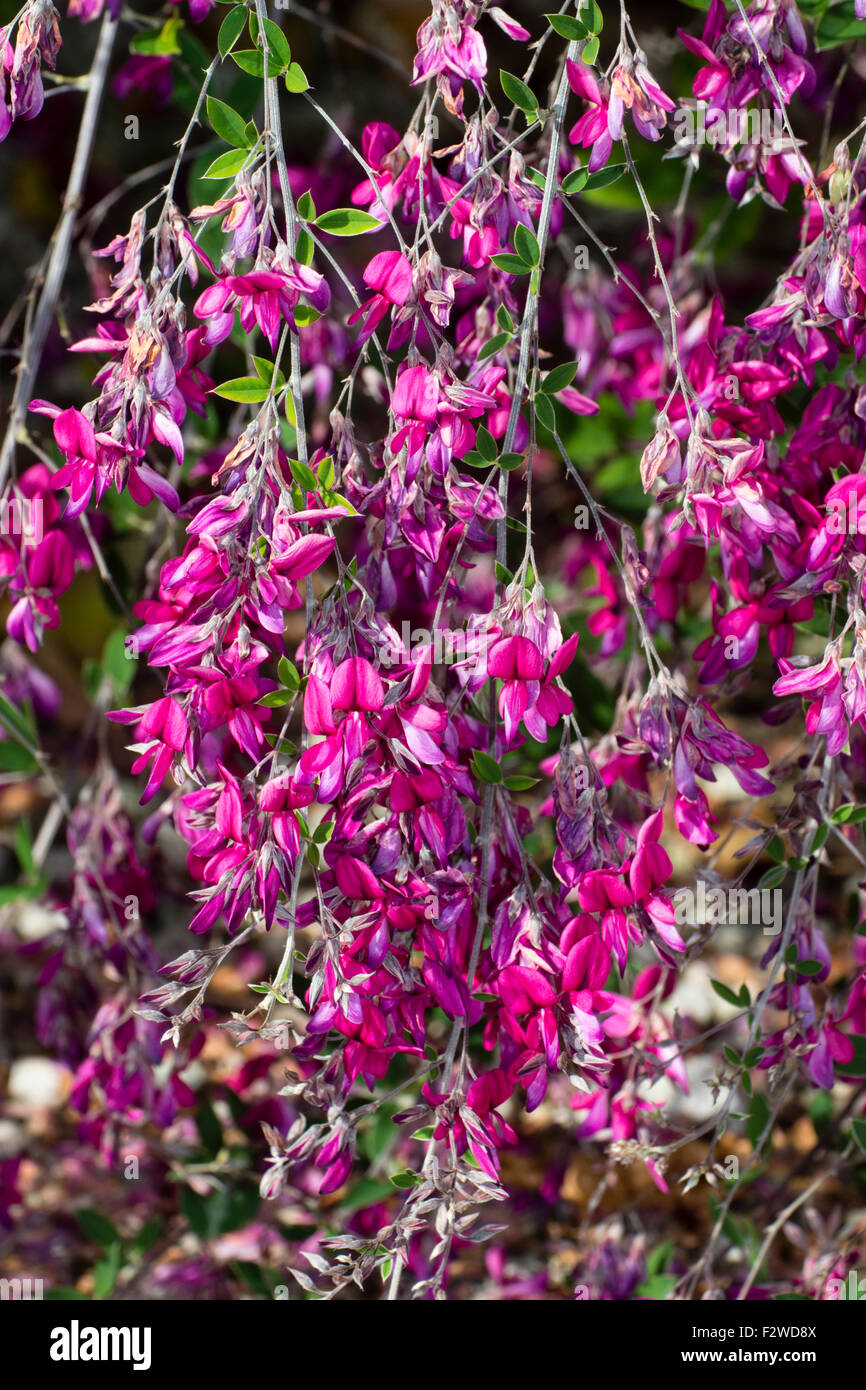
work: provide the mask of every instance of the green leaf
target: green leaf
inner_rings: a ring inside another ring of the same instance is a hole
[[[246,137],[246,123],[243,117],[229,105],[210,96],[207,99],[207,110],[208,118],[215,132],[227,143],[237,148],[246,148],[250,145]]]
[[[499,75],[502,88],[507,98],[515,105],[527,114],[534,115],[538,108],[538,102],[529,87],[520,79],[505,70],[501,70]]]
[[[19,744],[3,738],[0,742],[0,773],[7,772],[29,772],[37,769],[38,764],[28,750]]]
[[[866,20],[857,19],[855,13],[854,0],[844,0],[843,4],[835,5],[826,12],[819,22],[815,32],[816,46],[820,49],[832,48],[844,42],[860,39],[866,37]]]
[[[477,432],[476,441],[476,446],[478,451],[487,463],[491,463],[495,461],[497,454],[497,447],[496,442],[493,437],[484,426],[480,426]]]
[[[317,321],[322,317],[321,313],[310,305],[298,304],[293,311],[294,320],[297,327],[306,327]]]
[[[257,701],[258,705],[268,708],[279,708],[289,703],[291,698],[290,692],[283,690],[278,690],[267,693]]]
[[[353,236],[381,229],[382,223],[370,214],[354,208],[337,208],[321,214],[316,220],[314,224],[318,229],[331,235],[342,236]]]
[[[304,92],[308,90],[310,85],[303,68],[296,62],[292,62],[288,68],[285,75],[285,83],[287,90],[291,93],[296,94]]]
[[[652,1276],[643,1282],[636,1290],[636,1295],[650,1300],[665,1301],[678,1282],[677,1276],[661,1274]]]
[[[529,274],[533,267],[524,263],[519,256],[507,252],[491,256],[491,261],[497,268],[507,273],[516,275]]]
[[[413,1172],[407,1169],[392,1175],[389,1180],[394,1187],[401,1189],[405,1189],[410,1188],[418,1184],[421,1180],[421,1175]]]
[[[253,355],[253,362],[260,379],[270,387],[273,380],[275,389],[278,393],[286,386],[286,380],[284,373],[278,369],[274,373],[274,364],[263,358]]]
[[[504,471],[512,471],[525,462],[525,455],[521,453],[509,452],[500,456],[498,460],[499,467]]]
[[[522,224],[518,224],[515,231],[514,238],[515,252],[523,262],[533,268],[540,263],[540,249],[535,234]]]
[[[300,686],[300,676],[298,671],[294,664],[286,657],[281,657],[278,664],[277,670],[278,676],[285,687],[291,691],[297,690]]]
[[[546,376],[540,386],[540,390],[546,394],[551,395],[558,393],[571,384],[577,370],[578,362],[566,363],[552,369]]]
[[[760,879],[758,885],[758,889],[769,889],[777,886],[782,883],[788,872],[787,865],[782,864],[767,871]]]
[[[14,737],[20,741],[25,740],[33,746],[36,741],[36,733],[29,710],[20,709],[11,703],[4,695],[0,694],[0,724]]]
[[[245,5],[237,5],[227,14],[220,27],[218,38],[218,48],[220,55],[223,59],[228,55],[244,28],[247,17],[247,11]]]
[[[296,244],[296,259],[302,264],[307,266],[311,265],[313,259],[315,247],[313,239],[309,232],[305,228],[301,228],[298,234]]]
[[[628,167],[626,163],[609,165],[588,176],[584,186],[587,192],[610,185],[622,177]]]
[[[500,784],[502,780],[502,774],[500,766],[492,756],[475,749],[472,759],[472,768],[476,776],[482,781],[489,784]]]
[[[300,487],[309,492],[313,492],[317,491],[318,487],[316,476],[309,466],[299,461],[293,460],[290,463],[290,467],[293,477]]]
[[[549,396],[540,392],[535,395],[533,402],[535,413],[538,420],[545,428],[552,432],[556,429],[556,418],[554,406]]]
[[[17,901],[34,900],[44,896],[46,885],[42,883],[25,884],[6,885],[0,887],[0,906],[5,906]]]
[[[119,1234],[113,1223],[98,1211],[82,1208],[75,1211],[76,1218],[87,1239],[97,1246],[106,1249],[119,1240]]]
[[[672,1241],[666,1241],[657,1247],[648,1255],[646,1263],[648,1276],[652,1277],[663,1273],[673,1253],[674,1246]]]
[[[523,775],[512,775],[504,779],[504,783],[505,787],[512,791],[525,791],[538,784],[539,779]]]
[[[597,58],[599,50],[599,38],[593,37],[588,40],[583,49],[581,57],[585,64],[589,66],[593,65]]]
[[[585,186],[588,180],[588,171],[585,167],[581,167],[570,172],[562,182],[562,189],[565,194],[570,196],[574,193],[581,191]]]
[[[573,16],[556,14],[546,14],[545,17],[555,32],[562,37],[572,41],[581,41],[587,38],[588,31],[584,24]]]
[[[236,175],[242,169],[248,158],[248,150],[230,150],[219,156],[212,162],[201,176],[204,179],[223,179]]]
[[[183,23],[179,16],[171,16],[161,28],[148,30],[147,32],[136,35],[130,42],[129,48],[132,53],[150,56],[163,56],[181,53],[178,35]]]
[[[96,1262],[93,1273],[93,1296],[95,1300],[101,1300],[107,1298],[114,1288],[121,1264],[122,1256],[122,1248],[119,1242],[112,1246],[106,1256]]]
[[[496,321],[501,330],[510,334],[513,334],[515,327],[514,322],[511,315],[504,304],[501,304],[497,310],[496,315]]]
[[[778,835],[773,835],[766,845],[766,854],[777,863],[783,863],[787,854],[783,843],[781,839]]]
[[[792,968],[799,974],[810,976],[818,974],[824,967],[820,961],[812,959],[803,959],[795,962]]]
[[[299,217],[306,221],[314,221],[316,216],[316,211],[315,204],[310,191],[306,190],[300,197],[297,202],[297,212]]]
[[[264,33],[271,56],[277,59],[280,65],[279,71],[285,69],[291,62],[291,52],[289,43],[280,27],[272,19],[264,18]]]
[[[580,20],[592,34],[598,34],[602,31],[603,21],[602,11],[595,0],[580,0],[578,7],[578,16]]]
[[[494,355],[504,347],[507,343],[511,341],[512,335],[507,332],[503,332],[496,335],[486,342],[477,354],[477,360],[482,361]]]
[[[766,1127],[770,1113],[768,1104],[762,1092],[756,1092],[752,1097],[746,1122],[746,1131],[753,1148],[757,1146]]]
[[[232,52],[231,56],[236,64],[245,72],[255,77],[262,78],[265,74],[265,55],[261,49],[245,49]],[[277,76],[282,70],[282,65],[277,58],[271,55],[268,59],[268,77]]]
[[[230,401],[244,403],[259,403],[265,401],[269,394],[269,389],[259,377],[242,377],[228,381],[217,387],[213,387],[213,393]]]
[[[739,1001],[735,992],[718,980],[712,979],[711,985],[716,994],[726,1002],[736,1007],[739,1007]]]

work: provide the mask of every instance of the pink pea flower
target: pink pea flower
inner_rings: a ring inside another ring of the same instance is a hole
[[[152,763],[147,784],[140,800],[143,805],[155,796],[173,763],[176,754],[184,748],[188,737],[188,723],[183,708],[170,697],[166,696],[144,709],[109,711],[107,717],[116,722],[126,723],[137,722],[135,750],[140,753],[131,769],[133,776]]]
[[[274,262],[273,267],[257,269],[243,275],[223,275],[199,296],[194,307],[197,316],[209,322],[203,341],[208,346],[213,346],[225,340],[231,332],[235,309],[239,309],[241,324],[248,334],[258,325],[274,352],[279,336],[281,314],[290,327],[294,327],[293,311],[304,295],[319,312],[324,312],[330,301],[330,290],[323,276],[293,259],[290,269],[283,269]]]
[[[843,703],[842,675],[838,651],[834,645],[826,653],[824,659],[819,665],[803,668],[794,667],[786,658],[779,662],[784,674],[773,684],[773,694],[784,696],[798,693],[812,699],[806,715],[806,729],[811,734],[825,734],[827,738],[827,754],[833,755],[841,751],[848,741],[849,731]]]
[[[391,441],[391,451],[396,454],[407,442],[410,455],[418,454],[427,435],[427,426],[436,419],[440,400],[440,386],[437,377],[423,365],[403,369],[396,381],[391,404],[395,417],[404,422]]]
[[[126,485],[137,505],[145,506],[156,496],[173,512],[181,505],[175,488],[140,457],[142,450],[134,450],[111,435],[95,431],[92,423],[83,413],[71,408],[64,411],[46,401],[36,400],[29,405],[34,411],[54,418],[54,433],[57,444],[66,457],[66,463],[53,475],[52,486],[56,489],[69,488],[70,498],[64,516],[71,520],[85,511],[95,488],[97,504],[112,483],[121,492]]]
[[[345,770],[358,758],[373,732],[366,716],[381,709],[384,702],[384,688],[380,678],[370,663],[363,658],[353,657],[342,662],[333,673],[329,684],[313,674],[309,677],[304,698],[304,721],[309,733],[325,737],[305,750],[300,761],[301,772],[306,777],[320,776],[318,798],[320,802],[330,802],[342,784]],[[343,711],[346,716],[337,724],[334,713]]]
[[[498,708],[505,725],[506,739],[511,740],[528,706],[537,702],[544,670],[543,658],[537,646],[528,637],[517,635],[501,639],[495,643],[488,653],[487,668],[490,676],[501,679],[504,683],[499,695]]]
[[[398,251],[386,251],[374,256],[363,273],[364,283],[376,292],[347,319],[350,325],[363,320],[357,342],[360,347],[371,336],[392,305],[400,307],[406,304],[412,289],[412,267],[407,257]]]

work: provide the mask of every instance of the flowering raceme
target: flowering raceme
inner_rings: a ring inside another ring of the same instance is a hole
[[[118,222],[90,264],[93,327],[70,333],[70,376],[36,387],[27,324],[2,469],[10,524],[0,528],[7,643],[0,651],[0,766],[53,805],[33,841],[19,832],[22,962],[38,956],[35,1038],[65,1065],[80,1138],[111,1164],[128,1144],[153,1141],[154,1183],[185,1188],[205,1255],[192,1286],[281,1261],[311,1298],[384,1283],[389,1295],[440,1299],[486,1240],[485,1275],[506,1296],[562,1296],[550,1251],[524,1281],[505,1272],[509,1229],[475,1224],[489,1201],[543,1226],[589,1175],[600,1196],[583,1205],[593,1236],[572,1262],[602,1297],[644,1297],[645,1255],[589,1219],[628,1163],[669,1215],[675,1188],[729,1183],[701,1260],[691,1231],[665,1275],[675,1296],[709,1301],[764,1280],[770,1255],[732,1216],[747,1167],[781,1230],[789,1122],[825,1123],[808,1096],[863,1080],[866,948],[831,904],[845,875],[850,920],[864,917],[859,790],[866,767],[866,394],[866,163],[842,116],[852,79],[825,17],[787,0],[711,5],[674,40],[584,1],[524,26],[499,6],[433,0],[417,31],[407,127],[328,114],[329,90],[293,61],[309,16],[176,2],[157,21],[136,15],[133,47],[112,72],[116,97],[189,107],[165,185],[131,214],[111,193],[94,211]],[[116,631],[82,673],[93,715],[62,778],[40,741],[63,706],[52,677],[80,648],[58,649],[80,594],[99,590]],[[39,113],[60,37],[50,0],[29,0],[0,43],[0,138]],[[248,1220],[224,1232],[198,1211],[225,1156],[244,1174]],[[73,0],[66,13],[102,25],[97,87],[110,89],[107,41],[129,19],[112,0]],[[680,911],[679,895],[708,887],[743,895],[723,923]],[[539,1191],[514,1197],[514,1167],[543,1154]],[[654,212],[673,172],[684,181],[664,221]],[[28,925],[27,904],[43,889],[50,926]],[[812,1274],[766,1280],[798,1298]],[[778,893],[770,921],[748,917],[763,893]],[[833,1226],[820,1257],[836,1261],[846,1238]],[[863,1104],[854,1091],[833,1112],[837,1127]],[[17,1204],[18,1172],[0,1176]],[[227,1071],[228,1046],[249,1049]]]

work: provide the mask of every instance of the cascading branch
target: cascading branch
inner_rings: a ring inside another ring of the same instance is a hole
[[[164,964],[139,921],[106,935],[106,861],[112,901],[147,877],[110,773],[64,812],[75,871],[56,904],[66,921],[46,965],[42,1038],[76,1067],[72,1103],[108,1157],[143,1116],[164,1127],[195,1100],[180,1072],[206,1043],[208,985],[231,951],[270,934],[279,966],[226,1024],[236,1041],[285,1051],[292,1077],[267,1112],[263,1196],[335,1194],[352,1182],[365,1129],[390,1115],[402,1170],[369,1226],[320,1240],[295,1278],[307,1292],[330,1296],[378,1271],[396,1299],[408,1268],[414,1297],[443,1297],[455,1249],[505,1230],[477,1225],[480,1205],[509,1197],[502,1157],[542,1105],[575,1111],[570,1143],[594,1139],[614,1162],[640,1161],[663,1194],[677,1153],[692,1137],[681,1106],[695,1049],[708,1049],[717,1070],[703,1158],[677,1177],[719,1185],[723,1138],[742,1104],[755,1165],[787,1095],[866,1074],[866,952],[858,935],[835,970],[821,915],[831,851],[862,857],[858,792],[866,758],[862,359],[866,346],[866,173],[856,111],[830,158],[795,133],[796,102],[821,105],[839,67],[831,6],[711,0],[701,34],[679,31],[693,90],[675,98],[658,85],[626,9],[584,0],[527,28],[498,6],[436,0],[418,32],[407,130],[373,120],[356,145],[322,106],[291,49],[296,24],[258,3],[222,6],[216,56],[198,66],[199,96],[167,185],[105,246],[94,330],[71,350],[104,357],[89,401],[65,408],[37,397],[28,426],[38,459],[10,478],[7,497],[42,508],[43,532],[0,537],[9,638],[35,656],[78,569],[99,565],[111,493],[162,506],[164,542],[142,580],[129,639],[140,661],[105,718],[133,729],[131,776],[143,777],[144,847],[169,823],[187,847],[192,948]],[[783,894],[783,924],[769,943],[757,933],[758,990],[716,987],[738,1014],[705,1038],[671,996],[719,926],[682,915],[675,880],[693,862],[711,885],[739,887],[766,856],[763,887]],[[756,199],[797,224],[750,313],[710,284],[685,209],[693,178],[726,188],[729,214]],[[54,6],[32,0],[5,31],[0,136],[41,107],[40,61],[53,70],[60,40]],[[613,397],[647,429],[622,485],[641,490],[638,510],[598,501],[577,441]],[[331,182],[289,156],[283,135],[304,103],[340,145],[340,177]],[[136,38],[123,82],[153,91],[168,78],[180,20],[176,12]],[[617,180],[637,192],[642,223],[624,257],[593,226],[599,191]],[[185,207],[180,170],[195,129],[206,122],[222,145],[205,172],[213,201]],[[686,174],[676,213],[660,221],[646,194],[646,169],[672,155]],[[16,654],[6,676],[7,703],[51,711],[37,663]],[[719,785],[734,786],[741,839],[729,885],[720,872]],[[785,733],[780,758],[738,716],[737,698]],[[226,435],[204,452],[192,417],[212,418],[218,400]],[[257,79],[255,99],[236,110],[227,97],[238,70]],[[711,1272],[717,1229],[700,1264],[675,1282],[680,1297]],[[607,722],[585,718],[590,680],[611,694]],[[524,76],[488,70],[494,40]],[[96,1],[68,6],[84,21],[119,9]],[[99,970],[107,957],[122,986],[106,998]],[[82,1006],[92,1019],[84,1055],[74,1039]],[[3,706],[3,730],[32,742]],[[548,90],[536,74],[542,52],[553,76]],[[190,1],[193,24],[214,7]]]

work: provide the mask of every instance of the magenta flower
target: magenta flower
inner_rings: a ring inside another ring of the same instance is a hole
[[[396,454],[407,442],[410,455],[418,454],[427,435],[427,425],[436,420],[440,399],[440,385],[435,375],[422,365],[405,368],[396,380],[391,404],[394,415],[404,424],[391,439],[391,451]]]
[[[369,338],[392,306],[401,307],[406,304],[412,290],[412,269],[408,258],[398,251],[387,251],[378,254],[370,261],[363,274],[364,283],[376,292],[355,310],[348,320],[349,325],[363,319],[362,327],[357,340],[359,346]]]
[[[684,944],[675,924],[675,915],[670,899],[658,891],[673,873],[670,857],[659,842],[663,820],[661,812],[657,812],[640,827],[634,856],[624,861],[620,868],[593,870],[584,875],[578,886],[578,901],[583,911],[601,916],[602,938],[613,954],[622,974],[627,963],[629,942],[641,944],[645,930],[652,936],[656,933],[664,948],[678,952],[684,950]]]
[[[273,835],[278,845],[291,861],[295,860],[300,848],[298,823],[293,811],[309,806],[316,796],[311,786],[296,783],[291,773],[284,772],[269,780],[261,789],[258,802],[260,810],[269,816]]]
[[[140,754],[131,767],[136,774],[152,764],[141,802],[145,804],[155,796],[172,765],[176,754],[184,749],[189,733],[187,718],[182,707],[167,695],[145,709],[109,711],[107,717],[115,722],[136,723],[136,744],[132,747]]]
[[[498,706],[500,714],[504,721],[506,738],[510,741],[528,706],[536,704],[540,691],[540,682],[544,673],[544,661],[538,648],[528,637],[517,635],[498,640],[489,651],[487,659],[487,669],[490,676],[501,679],[504,683],[499,695]]]
[[[555,727],[562,715],[574,709],[571,697],[559,684],[559,676],[570,664],[579,640],[576,633],[564,643],[550,662],[545,675],[543,655],[531,639],[521,635],[502,638],[494,643],[487,654],[487,671],[490,676],[501,679],[504,683],[499,695],[498,708],[504,721],[506,739],[510,741],[521,720],[532,737],[546,742],[548,726]]]
[[[95,489],[97,504],[112,483],[120,493],[125,485],[138,505],[145,506],[156,496],[173,512],[179,507],[179,498],[174,488],[140,457],[142,450],[135,450],[108,434],[95,431],[92,423],[82,412],[72,409],[64,411],[46,401],[37,400],[30,403],[30,409],[54,418],[54,433],[57,444],[66,457],[66,463],[53,475],[52,486],[56,489],[69,488],[70,498],[64,515],[69,519],[77,518],[86,508]]]
[[[372,732],[366,716],[381,709],[384,701],[384,687],[376,671],[365,658],[353,657],[341,663],[334,672],[329,685],[313,674],[309,677],[304,698],[304,721],[309,733],[325,737],[305,751],[300,760],[300,769],[305,777],[320,776],[318,799],[322,802],[330,801],[343,781],[344,771],[360,755]],[[337,724],[334,713],[345,710],[345,717]]]
[[[782,659],[779,664],[784,674],[773,684],[773,694],[784,696],[799,693],[811,699],[806,717],[806,729],[811,734],[825,734],[827,738],[827,754],[832,755],[840,752],[848,741],[849,731],[844,708],[842,678],[838,648],[832,644],[820,665],[802,668],[794,667],[790,661]]]
[[[667,122],[667,112],[674,110],[675,105],[658,86],[642,63],[620,65],[613,74],[609,87],[601,88],[592,70],[585,63],[568,60],[567,67],[568,82],[573,91],[589,104],[590,110],[572,127],[569,137],[572,143],[592,148],[587,168],[591,174],[607,164],[614,142],[622,137],[624,111],[629,110],[639,133],[646,139],[656,141]]]
[[[609,98],[604,97],[594,74],[588,65],[568,59],[567,72],[569,84],[574,92],[589,104],[590,110],[575,123],[569,134],[570,141],[585,148],[592,147],[588,167],[590,173],[595,172],[606,164],[611,152],[614,138],[619,138],[622,129],[621,114],[610,117]]]
[[[285,270],[276,265],[270,269],[258,269],[243,275],[225,275],[201,294],[193,308],[197,316],[208,321],[204,342],[209,347],[224,341],[232,331],[235,309],[239,310],[241,323],[246,333],[251,333],[257,324],[274,352],[277,346],[281,317],[294,328],[293,312],[303,295],[320,313],[326,309],[330,301],[330,290],[322,275],[293,260],[290,269]]]

